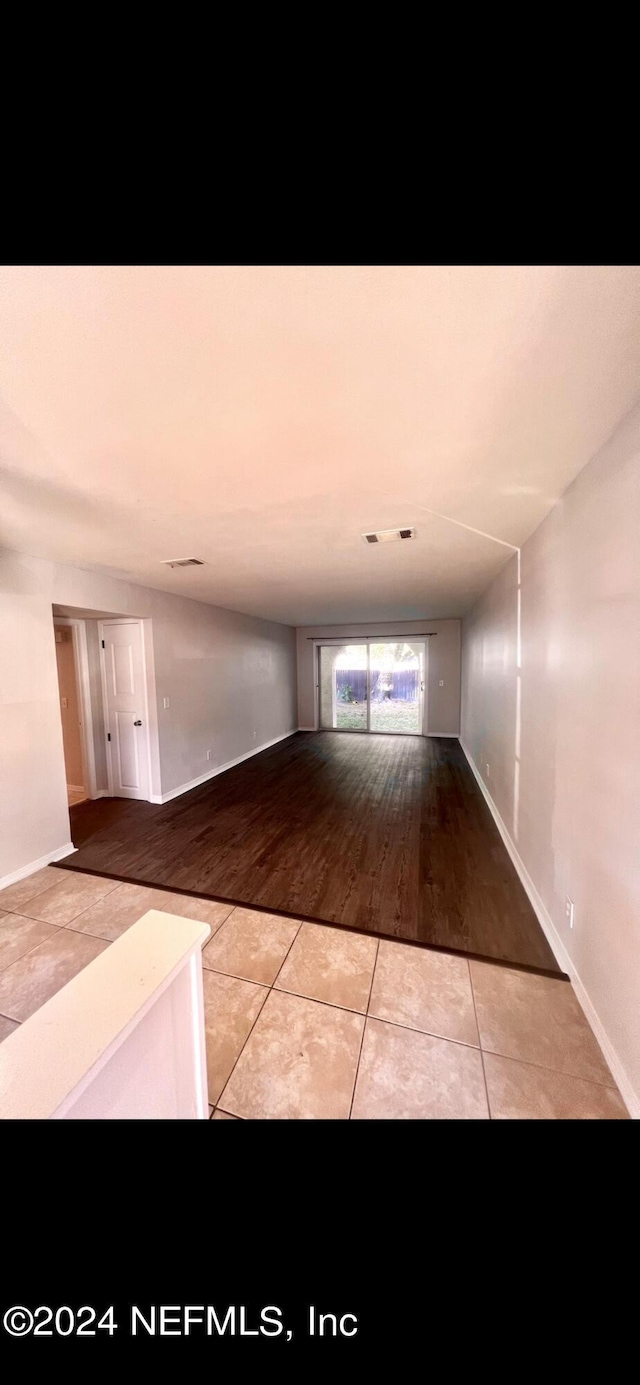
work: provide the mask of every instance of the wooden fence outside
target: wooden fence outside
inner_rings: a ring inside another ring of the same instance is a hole
[[[412,702],[417,700],[419,685],[419,671],[415,669],[406,669],[382,676],[384,684],[391,682],[391,699]],[[345,701],[344,693],[347,688],[351,688],[351,700],[362,702],[366,701],[367,683],[367,673],[365,669],[346,670],[336,669],[336,688],[338,701]],[[372,671],[372,700],[380,700],[384,695],[382,689],[378,689],[379,674]]]

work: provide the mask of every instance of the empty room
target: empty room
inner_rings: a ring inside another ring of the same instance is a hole
[[[633,266],[13,265],[0,268],[0,594],[2,735],[0,817],[0,1117],[5,1119],[314,1120],[622,1120],[640,1115],[640,644],[640,268]]]

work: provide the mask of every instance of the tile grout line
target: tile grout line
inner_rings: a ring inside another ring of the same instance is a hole
[[[69,921],[69,923],[61,926],[76,932],[82,932],[85,930],[73,929],[73,924],[80,918],[81,918],[92,909],[100,905],[117,892],[120,887],[127,882],[119,881],[114,888],[84,908]],[[85,936],[94,936],[99,937],[102,935],[85,934]]]
[[[9,973],[12,967],[35,951],[44,944],[54,940],[51,938],[44,938],[30,948],[28,948],[10,963],[5,967],[0,967],[0,982],[5,975]],[[64,930],[60,925],[45,925],[54,929],[54,935]],[[15,917],[25,917],[25,922],[41,922],[41,921],[29,919],[24,916],[20,916],[16,915]]]
[[[494,1056],[509,1062],[519,1063],[524,1066],[532,1068],[537,1071],[576,1081],[584,1082],[601,1089],[614,1091],[623,1099],[615,1082],[607,1083],[602,1082],[595,1078],[582,1076],[573,1072],[569,1072],[563,1069],[548,1067],[530,1060],[503,1053],[493,1049],[480,1050],[488,1056]]]
[[[26,914],[22,914],[16,911],[6,911],[12,916],[25,918],[27,921],[44,923],[52,927],[59,929],[69,928],[76,919],[82,916],[92,908],[101,903],[117,890],[125,882],[119,881],[104,894],[81,910],[67,923],[52,923],[48,920]],[[25,901],[24,907],[40,898],[40,894],[32,897],[32,899]],[[56,886],[47,886],[41,893],[42,895]],[[60,881],[55,884],[63,883]],[[74,930],[77,932],[82,930]]]
[[[78,913],[66,924],[60,926],[79,935],[94,937],[100,940],[110,942],[115,941],[112,939],[105,939],[102,935],[94,934],[84,930],[74,928],[73,925],[92,909],[100,905],[108,898],[115,894],[123,882],[121,882],[116,887],[105,895],[96,900]]]
[[[481,1058],[482,1071],[489,1118],[491,1120],[493,1119],[489,1094],[480,1029],[477,1010],[476,1001],[470,964],[467,959],[467,964],[469,975],[469,980],[476,1024],[478,1034],[479,1050]]]
[[[300,921],[293,938],[279,967],[278,970],[271,983],[270,989],[273,989],[292,949],[298,937],[302,927],[302,921]]]
[[[480,1052],[480,1046],[468,1043],[431,1030],[419,1029],[414,1026],[373,1014],[368,1010],[358,1010],[313,996],[290,990],[263,982],[234,973],[224,972],[206,965],[203,969],[218,975],[225,976],[268,989],[277,989],[278,995],[289,995],[331,1009],[335,1009],[345,1013],[349,1013],[362,1018],[375,1020],[379,1023],[406,1030],[411,1033],[421,1034],[441,1042],[450,1043],[467,1048],[474,1052]],[[367,1005],[369,1005],[373,982],[372,980]]]
[[[596,1078],[581,1076],[556,1067],[551,1067],[511,1054],[503,1053],[499,1050],[483,1045],[479,1021],[478,1020],[475,993],[472,973],[470,967],[471,986],[480,1043],[480,1051],[483,1056],[483,1071],[485,1071],[485,1085],[486,1083],[486,1073],[484,1065],[484,1054],[505,1059],[509,1061],[518,1062],[542,1072],[550,1073],[580,1081],[590,1082],[595,1086],[615,1091],[621,1095],[612,1075],[610,1083],[600,1081]]]
[[[351,1120],[363,1047],[372,993],[380,946],[380,939],[378,939],[366,1007],[364,1014],[364,1020],[359,1050],[354,1079],[349,1112],[347,1119]]]
[[[270,992],[273,988],[269,987],[266,995],[245,1038],[229,1073],[225,1080],[218,1099],[214,1104],[214,1110],[218,1108],[218,1103],[221,1099],[225,1091],[247,1043],[262,1013]],[[236,1113],[230,1112],[226,1113],[230,1115],[235,1115]],[[239,1117],[241,1120],[245,1117]]]
[[[63,925],[51,925],[75,933],[80,936],[89,937],[93,937],[101,941],[105,941],[110,944],[116,941],[143,916],[141,915],[126,926],[116,938],[107,938],[103,935],[96,933],[92,933],[87,930],[73,928],[75,923],[93,908],[97,907],[106,901],[117,890],[114,890],[88,907],[76,916],[70,923]],[[228,916],[226,916],[216,927],[207,943],[205,945],[205,949],[211,943],[235,910],[233,908]],[[173,917],[184,918],[191,918],[191,915],[173,915]],[[215,926],[208,920],[203,920],[211,929]],[[167,909],[162,908],[156,912],[171,912]],[[203,968],[207,970],[215,970],[212,968],[208,968],[203,961]],[[208,901],[203,899],[202,902],[215,902],[213,901]],[[194,902],[200,902],[200,900],[196,900],[194,896]],[[128,882],[121,882],[122,886]],[[135,888],[148,888],[142,886],[138,887]],[[202,920],[194,920],[198,923]],[[151,889],[156,887],[147,887]],[[236,978],[239,979],[247,979],[245,978]]]
[[[46,925],[53,928],[55,936],[43,939],[18,957],[7,967],[0,970],[0,985],[4,978],[8,977],[13,968],[17,966],[42,948],[52,943],[59,935],[73,931],[69,927],[62,925]],[[75,936],[87,938],[91,938],[95,941],[107,941],[91,935],[75,931]],[[14,1023],[24,1023],[26,1020],[17,1020],[13,1017],[4,1015],[3,1017],[9,1019]],[[47,998],[52,999],[67,982],[63,982],[61,986]],[[48,1001],[44,1001],[31,1013],[35,1014]],[[81,972],[90,963],[86,963],[80,968]],[[43,922],[39,920],[27,920],[30,921]],[[29,1014],[26,1019],[32,1018]]]
[[[267,994],[241,1047],[230,1071],[224,1083],[218,1099],[214,1105],[215,1110],[227,1087],[255,1027],[266,1005],[269,995],[273,991],[275,982],[298,936],[303,923],[300,922],[283,960],[271,984],[267,988]],[[226,1112],[230,1115],[237,1114],[232,1112]],[[220,975],[224,975],[227,973],[214,973]],[[257,985],[262,983],[253,982],[252,984]],[[234,978],[237,979],[246,980],[246,978]],[[246,1117],[237,1117],[242,1120]]]
[[[62,926],[61,931],[68,933],[72,933],[77,937],[92,938],[96,941],[106,942],[110,945],[118,939],[107,939],[102,935],[88,932],[88,930],[76,929],[72,925],[77,921],[74,919],[72,923],[67,925]],[[129,924],[129,927],[134,926]]]
[[[281,986],[277,987],[273,989],[277,989],[279,994],[289,995],[318,1004],[327,1006],[344,1012],[367,1017],[368,1013],[366,1009],[363,1010],[341,1004],[337,1002],[322,999],[314,995],[309,995],[305,993]],[[372,1015],[371,1018],[378,1018]],[[394,1023],[392,1020],[388,1023]]]
[[[50,889],[54,887],[53,885],[45,885],[42,889],[36,892],[23,901],[24,904],[28,904]],[[2,897],[0,893],[0,909],[4,910],[8,913],[18,913],[18,911],[6,908],[6,907],[2,902]],[[7,886],[6,890],[12,889],[14,886]],[[55,881],[54,883],[63,883],[60,881]],[[25,877],[27,880],[29,877]]]

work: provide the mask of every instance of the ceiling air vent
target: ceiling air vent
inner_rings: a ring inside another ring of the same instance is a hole
[[[172,568],[179,567],[186,567],[194,565],[204,565],[204,561],[193,557],[181,559],[162,560],[162,565],[166,565]]]
[[[365,541],[370,544],[392,542],[397,540],[412,539],[416,537],[416,532],[415,528],[409,527],[407,528],[386,530],[368,533],[364,533],[362,536]]]

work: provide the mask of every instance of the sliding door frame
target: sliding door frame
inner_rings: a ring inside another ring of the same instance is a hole
[[[392,635],[375,638],[367,637],[339,638],[335,637],[317,638],[313,640],[314,658],[314,719],[317,730],[330,730],[343,734],[364,735],[368,734],[387,735],[404,735],[427,736],[427,712],[429,639],[423,638],[400,637]],[[423,664],[419,700],[419,730],[415,732],[371,730],[371,664],[370,645],[383,643],[402,643],[423,648]],[[366,725],[362,730],[335,727],[331,728],[323,727],[321,723],[320,684],[321,671],[320,664],[322,647],[349,647],[361,645],[367,646],[366,681]]]

